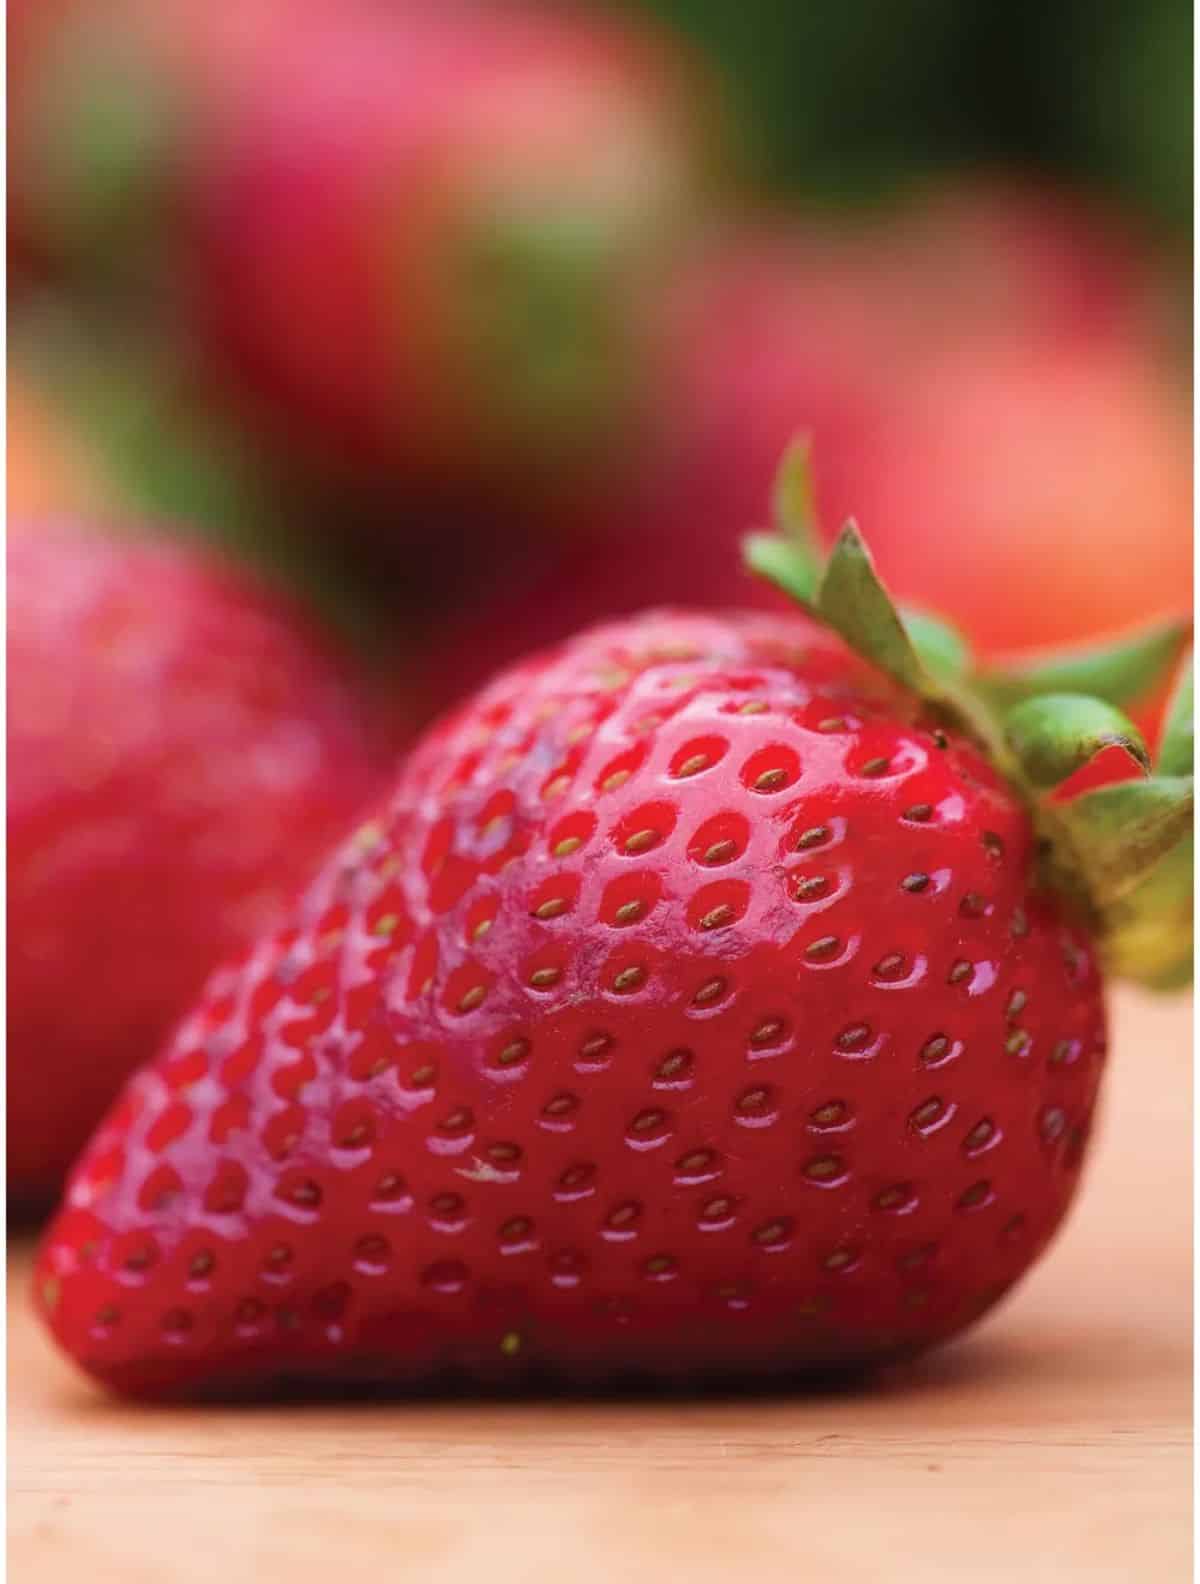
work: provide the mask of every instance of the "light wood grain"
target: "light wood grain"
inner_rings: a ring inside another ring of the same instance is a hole
[[[872,1390],[840,1395],[657,1402],[322,1406],[144,1410],[101,1397],[52,1354],[26,1311],[27,1251],[10,1260],[9,1560],[13,1584],[234,1584],[391,1578],[495,1584],[569,1577],[574,1584],[626,1577],[692,1584],[820,1580],[822,1584],[1130,1583],[1180,1584],[1191,1576],[1191,1006],[1120,998],[1106,1119],[1082,1204],[1057,1248],[1012,1300],[970,1338]]]

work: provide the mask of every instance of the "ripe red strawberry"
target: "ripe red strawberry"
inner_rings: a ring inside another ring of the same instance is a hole
[[[590,18],[519,6],[411,9],[310,32],[273,70],[255,104],[213,148],[194,202],[194,243],[180,264],[192,275],[195,323],[218,368],[255,422],[312,460],[373,474],[459,483],[464,473],[498,482],[560,479],[587,460],[614,465],[646,389],[642,322],[651,283],[694,204],[701,159],[693,79],[661,40]]]
[[[8,566],[8,1182],[14,1198],[34,1201],[50,1194],[125,1077],[163,1037],[221,958],[273,925],[316,859],[378,784],[366,702],[349,669],[298,610],[212,558],[187,548],[33,523],[9,537]]]
[[[329,1376],[425,1384],[457,1371],[485,1381],[747,1374],[887,1360],[952,1336],[1005,1292],[1047,1243],[1075,1191],[1106,1051],[1099,957],[1139,969],[1135,881],[1186,829],[1191,778],[1147,776],[1137,732],[1099,698],[1040,694],[1041,677],[990,676],[967,683],[953,635],[926,620],[898,619],[851,529],[821,577],[802,539],[756,541],[753,556],[882,669],[873,671],[811,617],[657,612],[590,632],[503,675],[423,740],[373,820],[332,856],[287,924],[214,979],[160,1056],[131,1082],[77,1166],[39,1262],[38,1300],[61,1344],[98,1378],[129,1392],[163,1392]],[[1058,805],[1038,793],[1115,747],[1129,777]],[[802,479],[784,478],[784,518],[798,520]],[[1090,673],[1111,692],[1118,669],[1092,662]],[[1163,754],[1181,758],[1179,721]]]

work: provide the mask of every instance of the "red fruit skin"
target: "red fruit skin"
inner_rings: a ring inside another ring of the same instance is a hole
[[[362,684],[302,613],[213,558],[193,550],[38,522],[11,535],[8,550],[8,1185],[15,1199],[36,1202],[50,1195],[127,1074],[155,1049],[218,961],[275,923],[318,857],[380,783],[372,720]]]
[[[419,745],[377,816],[331,858],[287,926],[216,977],[155,1062],[133,1079],[82,1157],[38,1259],[37,1300],[60,1345],[98,1379],[132,1394],[261,1388],[289,1379],[366,1379],[416,1388],[454,1377],[495,1384],[766,1374],[877,1362],[925,1348],[968,1325],[1017,1280],[1053,1234],[1077,1185],[1106,1048],[1100,980],[1089,943],[1033,885],[1028,815],[966,741],[943,735],[803,619],[658,613],[591,632],[502,676]]]
[[[341,27],[313,28],[264,84],[252,113],[218,141],[194,196],[191,267],[193,323],[228,389],[263,428],[338,467],[444,483],[448,472],[489,478],[535,474],[612,442],[606,428],[637,402],[640,305],[661,255],[690,210],[699,161],[691,76],[656,37],[524,6],[481,9],[460,6],[345,19]],[[529,243],[529,256],[488,255],[495,239]]]

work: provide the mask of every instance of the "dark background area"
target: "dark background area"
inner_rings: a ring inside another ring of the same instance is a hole
[[[1152,222],[1191,235],[1193,9],[1183,0],[1054,0],[1046,5],[995,0],[739,0],[625,0],[625,10],[653,13],[699,43],[723,68],[761,182],[773,190],[835,199],[878,195],[894,183],[986,160],[1031,169],[1087,185],[1145,213]]]

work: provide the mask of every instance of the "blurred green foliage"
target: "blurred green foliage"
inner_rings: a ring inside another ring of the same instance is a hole
[[[1193,7],[1182,0],[1070,0],[1070,24],[1057,35],[1060,51],[1045,92],[1062,92],[1070,105],[1065,155],[1080,171],[1102,178],[1131,203],[1144,205],[1152,215],[1181,230],[1190,230],[1193,204]]]
[[[724,73],[736,112],[748,130],[751,159],[766,186],[826,198],[871,196],[907,178],[978,162],[1030,166],[1092,185],[1175,230],[1190,228],[1192,196],[1192,6],[1185,0],[888,0],[623,0],[627,9],[653,13],[697,42]]]

